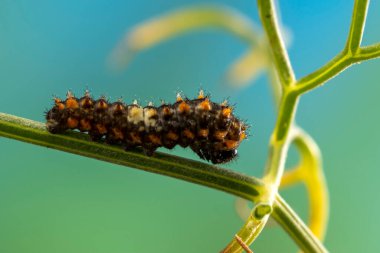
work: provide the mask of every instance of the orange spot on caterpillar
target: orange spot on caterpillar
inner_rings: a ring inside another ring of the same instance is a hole
[[[69,117],[67,120],[67,127],[71,129],[75,129],[78,125],[78,120],[72,117]]]
[[[172,111],[168,106],[166,106],[162,108],[162,113],[163,111],[164,116],[168,116],[174,113]]]
[[[66,100],[65,104],[66,102],[66,107],[71,109],[75,109],[79,107],[78,103],[76,99],[72,97],[70,97]]]
[[[63,103],[59,103],[55,106],[57,106],[58,110],[64,110],[65,109],[65,105]]]
[[[119,128],[112,128],[112,131],[114,135],[115,139],[119,139],[120,140],[124,139],[124,136],[122,132]]]
[[[93,101],[88,97],[85,98],[80,100],[80,105],[83,109],[83,107],[86,108],[91,107],[93,105]]]
[[[194,132],[193,134],[189,129],[184,129],[186,130],[183,130],[182,134],[189,139],[191,139],[191,140],[195,138]]]
[[[105,126],[101,124],[96,124],[96,129],[98,130],[99,134],[103,134],[107,133],[107,130]]]
[[[54,98],[54,101],[56,106],[58,110],[63,110],[65,109],[65,105],[62,103],[61,99],[57,98]]]
[[[187,103],[183,101],[184,102],[182,102],[179,104],[178,109],[179,113],[186,113],[190,112],[190,107]]]
[[[224,143],[225,147],[229,150],[234,149],[239,145],[239,142],[234,140],[225,140]]]
[[[104,99],[101,99],[97,101],[95,105],[95,109],[100,110],[106,110],[108,108],[108,104],[107,103]]]
[[[131,139],[134,144],[140,144],[142,143],[141,138],[138,133],[134,132],[131,132],[130,135]]]
[[[215,130],[214,137],[218,140],[223,140],[226,136],[228,132],[229,131],[221,131],[217,130],[216,132]]]
[[[207,129],[200,129],[198,132],[198,136],[200,136],[204,138],[206,138],[208,136],[209,132],[209,130]]]
[[[54,97],[54,101],[56,105],[59,103],[61,103],[61,99],[57,98],[58,97]]]
[[[167,133],[166,136],[167,138],[174,141],[178,140],[179,136],[175,133],[171,131]]]
[[[85,119],[81,119],[80,122],[81,129],[79,130],[85,131],[89,131],[91,129],[91,125],[89,120]]]
[[[241,132],[239,137],[239,141],[241,141],[245,139],[247,137],[245,132]]]
[[[124,106],[120,103],[118,103],[114,105],[113,108],[114,112],[118,113],[124,110]]]
[[[150,141],[154,144],[157,145],[162,145],[161,140],[158,136],[153,134],[149,134],[148,136]]]
[[[231,116],[232,110],[230,107],[227,107],[222,109],[222,113],[223,117],[228,118]]]
[[[198,106],[198,108],[204,111],[210,111],[212,108],[210,103],[208,99],[205,99],[205,100],[201,102]]]

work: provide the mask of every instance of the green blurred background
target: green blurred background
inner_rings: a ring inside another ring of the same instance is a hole
[[[211,93],[215,101],[222,101],[226,96],[237,105],[236,113],[254,126],[251,138],[240,146],[240,158],[226,167],[251,175],[261,176],[267,154],[268,139],[274,124],[274,109],[267,79],[264,75],[244,89],[232,89],[221,85],[223,75],[230,64],[246,51],[247,47],[243,42],[224,32],[208,29],[171,40],[141,54],[122,73],[116,74],[106,68],[106,58],[116,44],[128,30],[138,23],[167,11],[204,1],[185,0],[129,1],[20,1],[2,0],[0,4],[0,111],[40,121],[44,121],[43,112],[52,105],[52,95],[64,96],[69,88],[79,96],[88,86],[95,97],[104,94],[115,100],[121,96],[128,102],[138,97],[142,104],[151,100],[158,102],[160,98],[173,102],[177,90],[194,97],[200,87]],[[14,253],[49,252],[217,252],[228,242],[243,223],[236,213],[234,205],[236,199],[228,194],[185,182],[7,139],[0,138],[0,252]],[[296,121],[317,140],[322,151],[330,195],[331,207],[326,246],[332,252],[377,252],[380,248],[378,241],[378,229],[380,218],[376,216],[380,203],[377,193],[380,161],[379,76],[380,62],[375,60],[353,67],[321,88],[302,97]],[[297,76],[301,77],[321,66],[343,48],[350,21],[353,1],[336,0],[332,1],[280,1],[283,22],[290,29],[293,39],[289,52]],[[253,246],[254,252],[296,252],[296,246],[280,228],[270,224]],[[380,41],[379,24],[380,1],[373,1],[370,5],[364,44]],[[306,197],[302,185],[283,191],[284,196],[303,218],[307,218]],[[207,2],[231,6],[259,23],[255,1],[246,0],[230,1]],[[191,151],[178,148],[170,153],[195,159],[199,159]],[[296,158],[294,154],[290,158],[294,164]]]

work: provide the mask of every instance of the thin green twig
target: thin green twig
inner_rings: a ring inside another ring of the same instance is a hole
[[[353,55],[357,52],[360,46],[363,34],[366,19],[369,2],[369,0],[356,0],[354,6],[351,22],[350,32],[349,33],[345,49],[348,51],[348,54]]]
[[[269,145],[269,153],[266,166],[264,179],[270,186],[271,190],[269,196],[264,196],[262,200],[270,205],[274,197],[277,192],[284,169],[285,160],[290,140],[289,135],[290,129],[293,123],[298,101],[297,93],[292,92],[295,79],[293,70],[291,66],[286,48],[285,48],[278,24],[275,8],[274,0],[258,0],[258,7],[260,16],[267,39],[269,42],[273,60],[275,64],[276,72],[279,78],[283,90],[283,94],[280,100],[279,109],[276,123]]]
[[[290,86],[294,84],[295,78],[293,69],[292,69],[288,54],[287,54],[283,38],[282,37],[278,23],[277,15],[274,4],[272,0],[258,0],[258,7],[261,20],[267,36],[271,51],[273,55],[273,59],[279,76],[280,81],[283,86]]]
[[[349,55],[345,50],[343,51],[322,67],[314,72],[302,78],[297,82],[295,92],[299,94],[305,93],[324,84],[324,83],[333,78],[346,69],[351,66],[362,62],[368,60],[374,59],[380,57],[380,43],[378,43],[373,45],[364,47],[360,47],[357,52],[353,55]]]
[[[380,43],[378,43],[368,46],[361,47],[356,55],[354,56],[357,61],[361,61],[373,59],[378,58],[380,57]]]
[[[374,59],[380,57],[380,43],[364,47],[361,47],[360,45],[364,31],[365,23],[369,2],[369,0],[356,0],[354,6],[350,30],[345,47],[341,53],[340,53],[330,61],[319,69],[312,73],[300,79],[296,84],[296,88],[295,92],[298,94],[302,94],[320,86],[330,79],[336,76],[348,67],[366,60]]]
[[[321,85],[336,76],[347,68],[353,63],[352,58],[347,57],[347,51],[343,51],[326,64],[319,69],[312,73],[300,79],[297,83],[297,94],[301,94],[311,90]]]

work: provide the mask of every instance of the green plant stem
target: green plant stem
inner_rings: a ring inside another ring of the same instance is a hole
[[[354,6],[350,30],[345,47],[342,52],[337,55],[333,59],[316,71],[300,79],[296,84],[296,94],[302,94],[322,85],[323,83],[336,76],[344,70],[354,64],[359,63],[365,60],[374,59],[380,57],[380,42],[369,46],[361,47],[360,44],[362,39],[369,2],[368,0],[356,0]]]
[[[331,79],[343,71],[350,66],[353,62],[352,58],[347,56],[346,51],[343,51],[335,57],[325,65],[319,69],[303,78],[302,78],[297,82],[297,86],[296,93],[301,94],[307,92],[313,89]]]
[[[265,226],[268,219],[268,215],[273,211],[273,207],[284,170],[286,156],[290,140],[289,135],[290,129],[293,123],[298,101],[298,97],[292,90],[294,86],[295,78],[280,32],[273,1],[262,0],[258,0],[259,12],[270,48],[276,71],[280,81],[283,92],[281,100],[275,128],[272,134],[269,146],[269,153],[265,171],[264,180],[267,190],[267,195],[261,195],[260,200],[256,205],[252,211],[252,217],[249,217],[246,223],[239,232],[239,235],[247,245],[251,244],[260,233]],[[233,247],[235,245],[231,244],[229,246]],[[235,250],[230,252],[236,252]]]
[[[295,79],[294,72],[291,66],[288,55],[286,51],[284,41],[281,36],[280,29],[278,24],[276,11],[275,6],[272,0],[258,0],[258,7],[261,20],[266,33],[267,40],[268,40],[275,65],[279,76],[280,82],[283,86],[290,86],[294,84]]]
[[[237,233],[235,236],[238,235],[241,240],[239,243],[234,237],[232,240],[227,246],[226,248],[221,251],[221,253],[237,253],[242,251],[242,246],[240,242],[241,242],[242,242],[246,245],[250,245],[257,237],[265,226],[266,223],[269,216],[264,217],[263,219],[257,220],[254,215],[251,214],[242,227]]]
[[[0,113],[0,136],[55,149],[96,159],[112,163],[135,168],[154,173],[160,174],[195,183],[215,189],[224,191],[242,198],[256,202],[261,195],[266,195],[266,188],[261,180],[235,172],[217,167],[183,158],[160,153],[156,153],[154,157],[148,157],[140,152],[126,152],[118,147],[90,141],[88,135],[75,132],[70,132],[66,134],[54,135],[46,131],[43,123],[38,122],[22,118],[7,114]],[[313,239],[313,235],[306,227],[295,215],[289,206],[283,207],[281,203],[277,203],[280,197],[276,197],[274,201],[275,208],[273,212],[275,218],[284,228],[294,230],[291,235],[296,241],[301,249],[310,249],[310,252],[318,252],[316,248],[312,248],[314,244],[309,244]],[[263,224],[253,233],[257,236]]]
[[[356,55],[354,56],[357,61],[369,60],[372,59],[379,58],[380,56],[380,43],[378,43],[368,46],[361,47]]]
[[[278,191],[282,176],[284,172],[286,157],[291,140],[290,129],[293,124],[298,102],[298,97],[291,93],[285,92],[281,100],[278,115],[278,119],[269,144],[269,152],[266,166],[264,176],[264,181],[268,187],[267,196],[262,196],[261,202],[266,203],[270,206],[273,204],[274,198]]]
[[[293,86],[295,82],[295,78],[293,70],[291,66],[287,52],[283,42],[278,24],[275,8],[273,0],[258,0],[258,7],[260,16],[265,32],[268,41],[270,45],[270,49],[278,77],[283,90],[283,94],[280,101],[279,109],[276,123],[269,145],[269,154],[266,166],[264,179],[270,189],[268,190],[269,194],[268,196],[263,196],[262,201],[271,205],[277,192],[283,174],[286,156],[288,149],[290,139],[289,136],[290,129],[293,123],[298,102],[298,98],[297,94],[293,92]]]
[[[327,227],[329,205],[328,196],[328,191],[322,165],[322,156],[319,147],[312,137],[309,134],[294,123],[291,130],[292,132],[292,141],[297,147],[302,163],[307,163],[308,173],[311,178],[319,180],[313,180],[308,189],[309,199],[309,204],[310,220],[309,226],[314,229],[313,231],[320,238],[324,238]],[[272,90],[274,102],[276,106],[276,109],[279,108],[281,97],[281,84],[280,84],[273,66],[269,70],[270,83]],[[294,178],[298,180],[302,180],[299,176]],[[295,172],[299,175],[298,170],[292,170]],[[283,180],[284,176],[280,179]]]
[[[265,193],[265,188],[262,182],[258,179],[251,177],[229,170],[179,157],[169,155],[157,152],[154,156],[149,157],[138,151],[132,152],[133,151],[126,152],[122,148],[118,147],[90,141],[88,135],[76,132],[69,132],[65,134],[52,134],[46,131],[44,124],[34,121],[6,114],[0,113],[0,136],[6,137],[67,152],[121,165],[135,168],[176,178],[206,186],[227,192],[252,201],[257,201],[258,196]]]
[[[283,94],[280,101],[279,109],[276,124],[269,145],[269,154],[265,172],[265,180],[270,184],[273,192],[269,198],[269,202],[270,202],[278,188],[284,169],[285,158],[287,153],[289,140],[289,130],[293,123],[298,101],[297,93],[292,92],[295,79],[293,70],[291,66],[287,52],[283,42],[278,24],[275,8],[274,0],[258,0],[258,7],[261,20],[268,40],[270,45],[270,49],[278,77],[283,90]]]
[[[347,41],[345,50],[346,49],[350,55],[354,55],[356,53],[360,46],[363,34],[366,19],[369,2],[369,0],[356,0],[354,4],[354,7],[351,22],[350,32],[349,32]]]
[[[265,175],[266,181],[274,185],[278,186],[280,182],[285,164],[285,159],[289,144],[291,140],[289,135],[290,129],[293,123],[297,106],[298,100],[297,96],[292,93],[286,93],[281,97],[278,115],[278,119],[270,141],[268,159],[266,167]]]
[[[272,216],[277,222],[295,241],[301,248],[304,252],[313,253],[323,253],[327,251],[317,238],[313,235],[307,226],[301,221],[297,215],[281,197],[277,194],[273,207],[273,211]]]
[[[375,59],[380,57],[380,43],[365,47],[360,47],[356,54],[351,56],[344,50],[325,65],[319,69],[303,78],[300,79],[297,83],[295,93],[300,94],[305,93],[313,89],[322,85],[322,84],[336,76],[347,68],[353,65],[361,62],[365,60]]]
[[[289,131],[293,123],[298,103],[298,95],[291,91],[286,90],[283,95],[280,101],[280,105],[276,125],[272,137],[272,141],[280,143],[282,145],[287,141],[288,137]]]

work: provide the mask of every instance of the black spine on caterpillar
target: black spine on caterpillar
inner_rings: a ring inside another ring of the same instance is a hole
[[[46,114],[46,126],[48,131],[52,133],[61,133],[69,129],[77,129],[83,132],[87,132],[94,141],[104,138],[107,143],[121,144],[127,149],[138,147],[142,147],[147,155],[152,155],[157,148],[162,147],[171,149],[177,145],[184,147],[190,147],[199,157],[215,164],[229,162],[237,156],[237,148],[246,137],[247,126],[233,115],[231,106],[226,103],[219,104],[210,101],[209,97],[204,95],[202,90],[196,99],[184,99],[178,95],[175,104],[163,104],[157,108],[150,104],[144,108],[135,103],[127,105],[120,101],[109,103],[103,96],[97,100],[92,99],[87,90],[83,98],[77,99],[69,91],[65,101],[55,98],[55,104]]]

